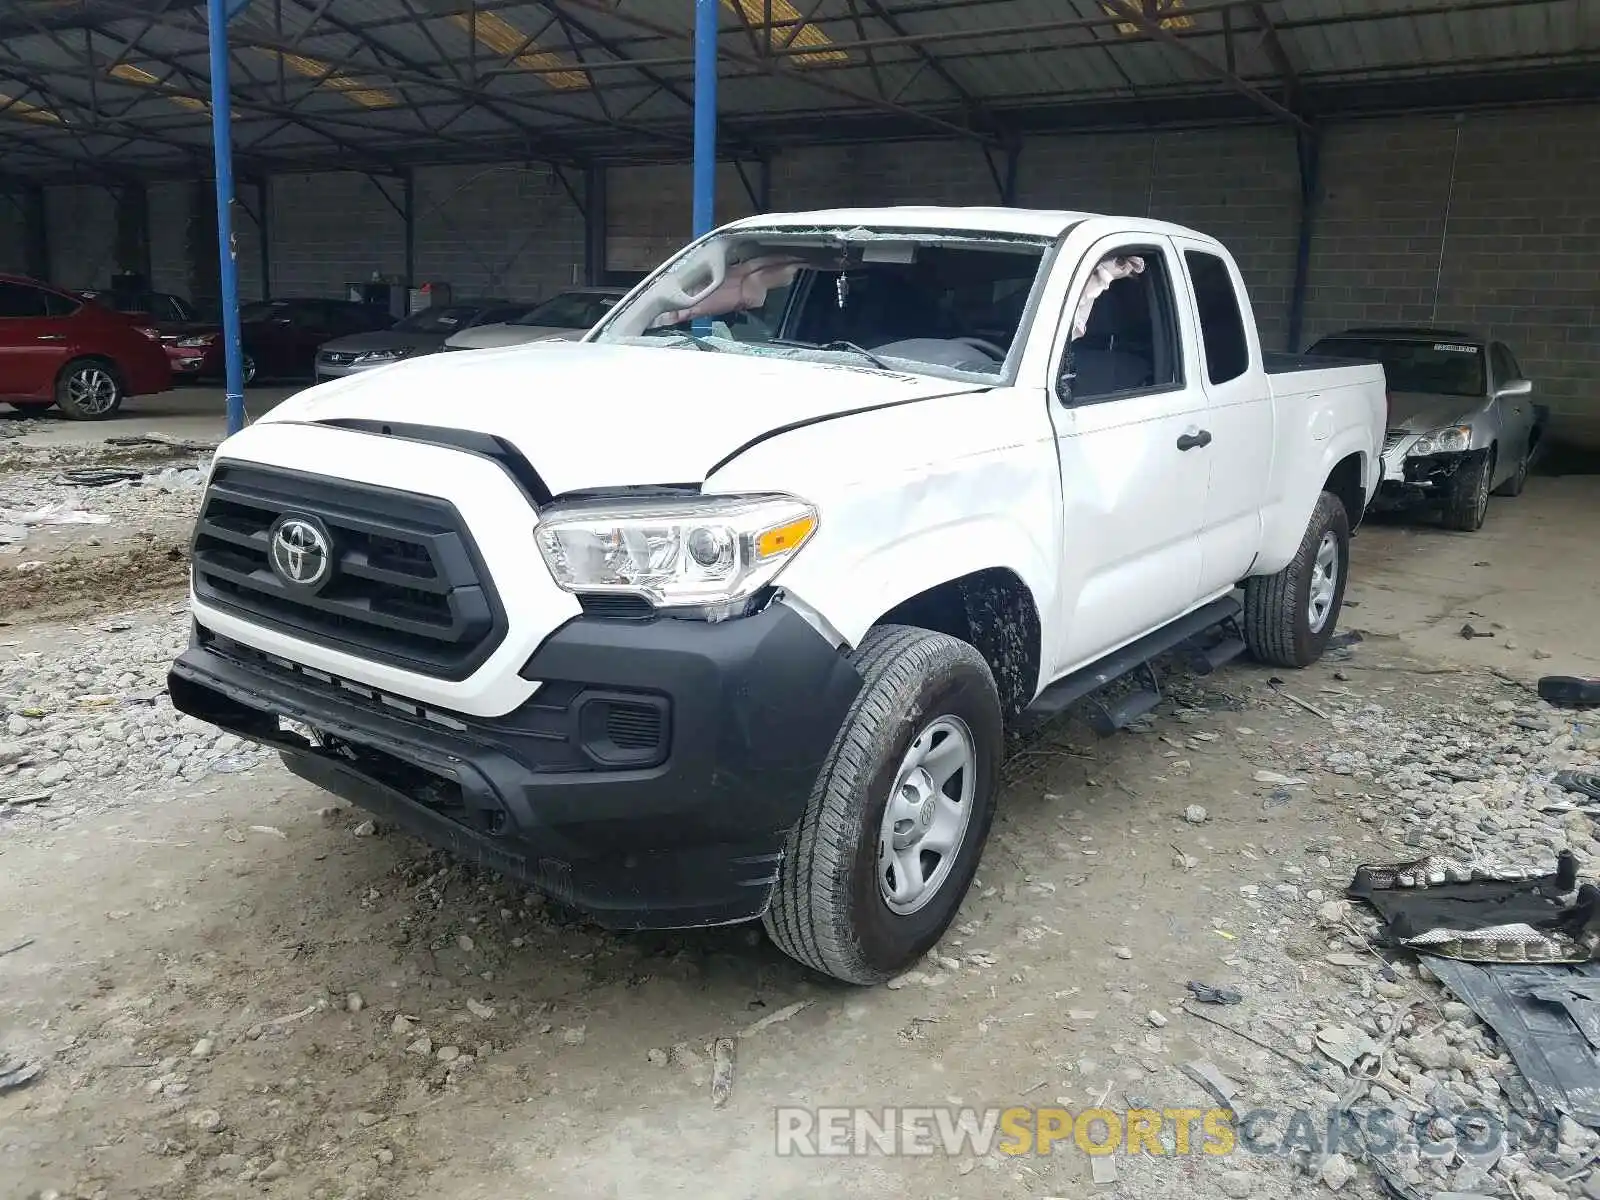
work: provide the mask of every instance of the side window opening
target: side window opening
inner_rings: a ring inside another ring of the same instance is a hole
[[[1249,365],[1249,349],[1236,289],[1225,262],[1214,254],[1190,250],[1184,253],[1195,293],[1209,381],[1213,384],[1225,383],[1244,374]]]
[[[1072,380],[1071,397],[1074,403],[1092,402],[1117,396],[1182,386],[1183,378],[1172,283],[1162,251],[1152,248],[1127,248],[1103,257],[1075,313],[1070,347]]]

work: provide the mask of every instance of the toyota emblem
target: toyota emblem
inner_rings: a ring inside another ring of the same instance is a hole
[[[312,590],[322,585],[332,573],[333,555],[331,540],[321,523],[312,518],[286,515],[276,523],[269,535],[271,568],[286,583]]]

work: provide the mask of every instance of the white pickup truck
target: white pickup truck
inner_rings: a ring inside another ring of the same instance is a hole
[[[1050,714],[1124,676],[1156,680],[1148,661],[1179,648],[1207,668],[1244,651],[1283,667],[1314,662],[1336,628],[1352,535],[1379,483],[1386,410],[1382,369],[1264,355],[1236,264],[1216,240],[1161,222],[1046,210],[890,208],[760,216],[728,225],[687,247],[638,287],[580,342],[432,356],[309,388],[222,445],[214,461],[193,546],[193,638],[168,680],[178,709],[280,749],[289,769],[423,836],[626,930],[761,920],[781,949],[824,973],[865,984],[900,972],[939,939],[969,887],[991,822],[1008,726]],[[1128,685],[1092,710],[1109,731],[1150,708],[1158,689]]]

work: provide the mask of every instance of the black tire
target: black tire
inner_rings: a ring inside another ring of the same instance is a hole
[[[971,884],[992,819],[1003,756],[1002,712],[991,670],[976,649],[952,637],[913,627],[883,626],[870,630],[852,657],[864,681],[817,780],[803,816],[791,834],[764,924],[776,946],[803,964],[841,980],[864,985],[885,981],[917,962],[944,933]],[[904,758],[930,727],[955,717],[970,734],[974,765],[971,807],[942,879],[921,909],[905,913],[893,911],[878,882],[880,835],[889,798]]]
[[[1519,459],[1515,472],[1505,481],[1493,491],[1493,495],[1500,497],[1517,497],[1523,492],[1528,477],[1533,449],[1531,439]]]
[[[241,369],[242,384],[247,387],[253,385],[257,374],[257,369],[254,358],[247,354],[242,355]]]
[[[55,388],[56,407],[68,418],[74,420],[106,420],[119,411],[125,396],[124,385],[114,365],[103,359],[83,358],[70,361],[58,375]]]
[[[1494,464],[1494,450],[1488,449],[1464,454],[1460,464],[1450,479],[1445,496],[1442,519],[1446,528],[1466,532],[1474,532],[1481,528],[1486,515]]]
[[[1243,631],[1247,646],[1257,660],[1270,665],[1300,668],[1318,662],[1336,628],[1348,575],[1350,538],[1348,513],[1340,499],[1326,490],[1319,497],[1298,550],[1288,566],[1274,575],[1248,578],[1245,583]],[[1321,579],[1318,560],[1326,538],[1331,537],[1335,555],[1332,593],[1319,627],[1313,628],[1312,595],[1313,582]]]

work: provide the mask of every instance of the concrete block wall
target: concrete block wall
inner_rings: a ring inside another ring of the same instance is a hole
[[[1486,330],[1509,343],[1563,432],[1600,442],[1600,106],[1571,107],[1353,123],[1333,128],[1325,147],[1323,192],[1309,276],[1306,334],[1314,336],[1357,321],[1413,321]]]
[[[437,280],[451,283],[458,296],[490,296],[532,301],[583,280],[584,228],[581,212],[554,172],[543,164],[437,168],[418,171],[415,184],[417,211],[415,225],[416,281]],[[582,195],[582,174],[568,173],[575,191]],[[275,289],[287,295],[287,282],[274,281]],[[391,211],[392,224],[403,235],[403,227]],[[403,271],[403,246],[397,275]]]
[[[1338,122],[1326,131],[1302,341],[1357,322],[1434,322],[1487,328],[1513,345],[1545,402],[1565,421],[1590,421],[1600,431],[1600,105]],[[1017,182],[1019,204],[1145,215],[1190,225],[1223,239],[1239,258],[1268,347],[1285,346],[1300,212],[1294,138],[1278,125],[1262,124],[1224,129],[1033,137],[1025,143]],[[458,290],[532,300],[583,279],[584,217],[553,171],[537,163],[421,169],[416,175],[416,275],[451,282]],[[278,176],[272,181],[271,293],[331,295],[377,271],[399,276],[405,267],[403,222],[370,178],[354,173]],[[772,162],[771,203],[785,209],[896,203],[995,204],[1000,195],[980,149],[962,142],[932,140],[881,145],[792,149]],[[610,169],[608,183],[608,268],[643,271],[685,241],[690,231],[690,168],[682,164]],[[115,266],[115,201],[105,188],[48,188],[47,211],[55,281],[70,286],[103,286]],[[153,185],[150,198],[152,271],[157,287],[182,292],[193,274],[184,261],[188,195],[182,185]],[[242,295],[261,295],[259,239],[243,208],[236,212]],[[721,165],[718,218],[742,216],[753,207],[734,165]],[[21,214],[0,201],[0,267],[21,265]],[[384,182],[398,201],[399,181]]]
[[[47,188],[46,204],[49,257],[53,283],[71,289],[105,287],[119,265],[116,260],[116,198],[111,190],[96,185]]]
[[[28,262],[26,239],[26,219],[23,208],[24,200],[20,195],[14,199],[8,195],[0,195],[0,272],[23,274],[27,272]]]

